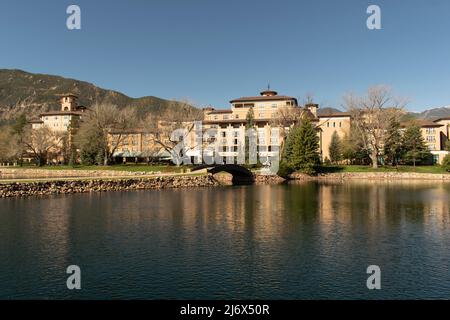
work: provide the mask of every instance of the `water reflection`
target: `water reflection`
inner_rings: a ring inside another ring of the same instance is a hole
[[[0,201],[0,291],[0,298],[207,298],[286,298],[290,299],[319,298],[449,298],[450,280],[448,273],[450,257],[449,207],[450,184],[433,181],[371,182],[353,181],[319,183],[303,182],[274,186],[247,186],[203,189],[121,192],[23,199],[5,199]],[[82,266],[84,285],[81,292],[68,292],[65,288],[65,269],[70,263]],[[371,264],[381,265],[383,275],[383,291],[369,292],[365,287],[366,267]]]

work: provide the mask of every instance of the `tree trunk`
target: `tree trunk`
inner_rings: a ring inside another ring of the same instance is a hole
[[[378,156],[376,151],[372,151],[370,155],[370,158],[372,162],[372,168],[374,169],[378,169]]]
[[[104,166],[107,166],[108,164],[108,156],[107,151],[105,151],[104,156]]]

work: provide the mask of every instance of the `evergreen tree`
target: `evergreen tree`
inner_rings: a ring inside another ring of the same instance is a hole
[[[309,174],[315,173],[315,167],[320,164],[319,147],[319,139],[312,123],[306,118],[302,122],[299,128],[295,128],[290,134],[292,133],[292,153],[290,161],[291,167],[296,170]]]
[[[68,130],[68,161],[69,165],[73,166],[77,164],[78,160],[78,155],[77,148],[75,142],[75,137],[78,131],[79,125],[79,119],[74,117],[73,117],[70,122]]]
[[[413,125],[407,128],[403,136],[402,143],[404,149],[403,158],[406,163],[413,164],[414,167],[418,163],[423,163],[427,161],[432,157],[426,145],[421,133],[421,129],[418,125]]]
[[[77,133],[74,137],[74,144],[81,150],[80,155],[81,163],[84,165],[102,164],[104,160],[104,150],[107,142],[104,139],[103,133],[97,128],[93,126],[89,126],[84,128],[84,130],[77,130]]]
[[[450,139],[446,141],[445,144],[445,150],[450,152]]]
[[[384,154],[386,163],[390,164],[394,166],[398,165],[400,159],[402,154],[402,138],[400,130],[400,123],[394,119],[392,119],[387,130],[385,143],[384,144]]]
[[[15,138],[16,139],[19,150],[17,150],[18,160],[20,166],[24,165],[23,164],[23,154],[25,150],[24,149],[24,139],[26,131],[26,127],[28,123],[26,116],[23,114],[19,116],[11,127],[11,132],[12,134]]]
[[[442,165],[446,171],[450,172],[450,154],[447,154],[444,158],[442,164]]]
[[[285,144],[283,149],[282,160],[284,162],[289,166],[293,155],[293,152],[294,138],[297,134],[297,132],[299,128],[298,126],[293,126],[295,127],[290,128],[287,136]]]
[[[350,128],[350,132],[346,134],[344,138],[341,142],[342,146],[342,151],[343,159],[347,160],[352,164],[362,164],[366,165],[371,163],[369,151],[365,146],[364,140],[368,137],[362,135],[360,131],[359,133],[356,127],[352,125]]]
[[[245,126],[246,130],[254,128],[254,113],[253,108],[249,108],[249,109],[246,116],[246,124]],[[250,154],[250,147],[249,149],[250,143],[250,137],[246,136],[245,139],[245,163],[248,164],[249,164]]]
[[[331,161],[331,163],[336,164],[340,161],[342,160],[342,143],[340,138],[336,131],[335,130],[332,136],[329,148],[329,161]]]
[[[247,112],[246,119],[246,129],[253,128],[254,126],[254,112],[253,108],[249,108],[249,111]]]

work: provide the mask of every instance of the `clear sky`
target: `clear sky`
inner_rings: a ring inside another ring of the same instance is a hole
[[[53,74],[88,81],[105,88],[117,90],[133,97],[152,95],[166,98],[189,99],[202,106],[208,104],[218,107],[228,107],[229,100],[242,96],[258,94],[268,83],[280,93],[302,98],[308,93],[314,94],[317,102],[326,106],[341,107],[343,94],[350,92],[361,93],[370,85],[386,84],[411,101],[408,108],[415,111],[450,104],[450,0],[370,0],[253,1],[249,0],[124,0],[120,1],[88,0],[57,0],[49,1],[0,0],[0,68],[17,69],[33,72]],[[80,5],[82,13],[82,30],[70,31],[66,28],[66,8],[71,4]],[[382,15],[382,30],[368,30],[366,26],[367,8],[371,4],[380,5]]]

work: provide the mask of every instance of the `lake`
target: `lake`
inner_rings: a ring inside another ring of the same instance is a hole
[[[346,182],[301,182],[282,185],[237,186],[175,190],[158,190],[81,194],[34,198],[0,199],[0,299],[300,299],[391,299],[450,298],[450,184],[438,181],[404,181],[400,182],[366,181]],[[66,288],[66,267],[77,264],[81,269],[82,289],[71,291]],[[366,285],[368,265],[378,265],[381,270],[381,290],[368,290]]]

